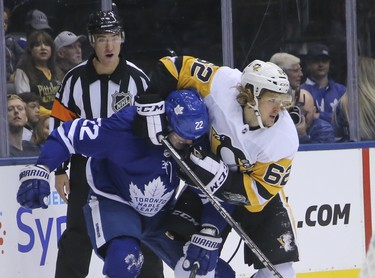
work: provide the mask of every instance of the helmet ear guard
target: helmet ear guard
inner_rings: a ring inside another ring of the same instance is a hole
[[[203,100],[197,91],[193,89],[183,89],[185,90],[174,91],[170,93],[165,102],[166,115],[171,129],[184,139],[193,140],[197,139],[207,132],[209,123],[208,112]]]

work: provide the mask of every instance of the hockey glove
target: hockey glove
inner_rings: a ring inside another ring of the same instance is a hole
[[[152,144],[157,145],[161,145],[161,142],[159,142],[158,135],[164,131],[167,127],[167,123],[165,113],[165,104],[158,94],[143,94],[136,96],[135,105],[137,108],[137,113],[133,125],[133,130],[134,134],[143,138],[148,138]]]
[[[168,230],[168,236],[175,239],[186,242],[189,241],[192,235],[199,232],[200,228],[201,228],[200,221],[203,208],[203,205],[201,200],[197,194],[191,190],[191,188],[187,187],[178,199],[172,211],[168,214],[165,217],[164,227]]]
[[[195,234],[191,236],[191,241],[187,243],[187,248],[185,256],[182,265],[183,270],[187,271],[191,271],[194,264],[198,265],[197,275],[205,275],[209,272],[214,270],[216,266],[218,261],[219,251],[222,241],[221,237],[217,236],[217,230],[213,227],[203,227],[200,233]]]
[[[228,165],[221,160],[211,152],[207,154],[199,147],[193,147],[184,159],[186,163],[195,174],[201,181],[205,186],[208,192],[212,195],[216,195],[220,198],[220,194],[214,194],[220,192],[219,190],[224,186],[229,183],[229,169]],[[185,174],[179,176],[189,184],[195,186],[194,182]]]
[[[50,171],[46,167],[42,165],[28,165],[20,171],[19,179],[21,183],[17,193],[17,201],[22,207],[30,209],[38,208],[42,208],[44,209],[48,207],[48,197],[50,194],[49,175]]]

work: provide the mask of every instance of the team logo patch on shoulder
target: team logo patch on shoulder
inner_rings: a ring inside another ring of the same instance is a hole
[[[121,110],[123,108],[131,105],[132,101],[132,97],[130,93],[128,92],[118,92],[116,91],[112,96],[112,107],[113,111],[117,112]]]

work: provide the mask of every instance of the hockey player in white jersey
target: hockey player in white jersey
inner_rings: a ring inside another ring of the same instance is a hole
[[[298,136],[294,125],[286,109],[291,102],[287,75],[275,64],[258,60],[253,61],[242,71],[224,66],[220,67],[201,59],[188,56],[166,57],[160,59],[151,75],[151,83],[147,92],[156,92],[165,98],[172,89],[195,88],[202,96],[209,111],[210,127],[209,127],[211,150],[231,169],[227,182],[220,186],[216,185],[208,188],[210,192],[222,200],[237,205],[233,216],[284,278],[296,277],[292,264],[299,259],[292,216],[283,191],[291,171],[292,161],[298,148]],[[253,278],[274,277],[271,273],[246,246],[245,253],[245,262],[259,270]],[[204,168],[206,164],[192,153],[190,164],[192,169]]]
[[[103,274],[110,278],[131,277],[138,277],[143,261],[143,257],[140,248],[140,242],[148,246],[173,269],[179,260],[187,263],[196,262],[202,266],[202,277],[213,277],[218,259],[218,253],[222,241],[220,237],[206,231],[212,230],[209,220],[221,216],[211,214],[201,226],[202,231],[195,233],[183,252],[184,242],[172,239],[166,236],[167,231],[163,225],[163,220],[171,204],[177,187],[180,181],[176,173],[177,165],[170,155],[158,141],[157,135],[164,130],[165,123],[169,122],[167,138],[176,150],[183,150],[208,131],[208,112],[199,94],[194,90],[182,90],[171,93],[164,103],[157,95],[146,95],[138,96],[135,106],[125,108],[108,118],[99,118],[94,120],[78,119],[66,122],[52,132],[45,144],[36,165],[30,165],[20,171],[20,179],[21,185],[17,194],[17,201],[26,208],[47,208],[47,199],[50,193],[49,174],[72,154],[79,153],[90,157],[86,167],[88,182],[91,188],[88,202],[84,209],[89,235],[97,255],[104,260]],[[188,277],[191,272],[178,269],[175,277]],[[218,277],[235,277],[232,272],[224,274]],[[167,121],[163,118],[165,113]],[[220,264],[225,264],[219,259]]]

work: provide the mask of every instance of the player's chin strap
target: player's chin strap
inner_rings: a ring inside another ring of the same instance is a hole
[[[243,230],[240,226],[231,216],[221,205],[211,193],[207,190],[205,186],[185,162],[167,139],[167,138],[160,134],[158,137],[159,140],[166,148],[169,151],[173,158],[177,163],[195,184],[206,196],[215,208],[226,221],[237,233],[244,242],[257,257],[264,266],[272,273],[274,277],[283,278],[273,265],[257,246]]]
[[[257,119],[258,125],[259,123],[260,128],[265,128],[262,121],[261,116],[259,109],[259,107],[258,98],[254,97],[255,105],[253,105],[248,102],[246,103],[248,107],[249,106],[252,110],[253,109]]]

